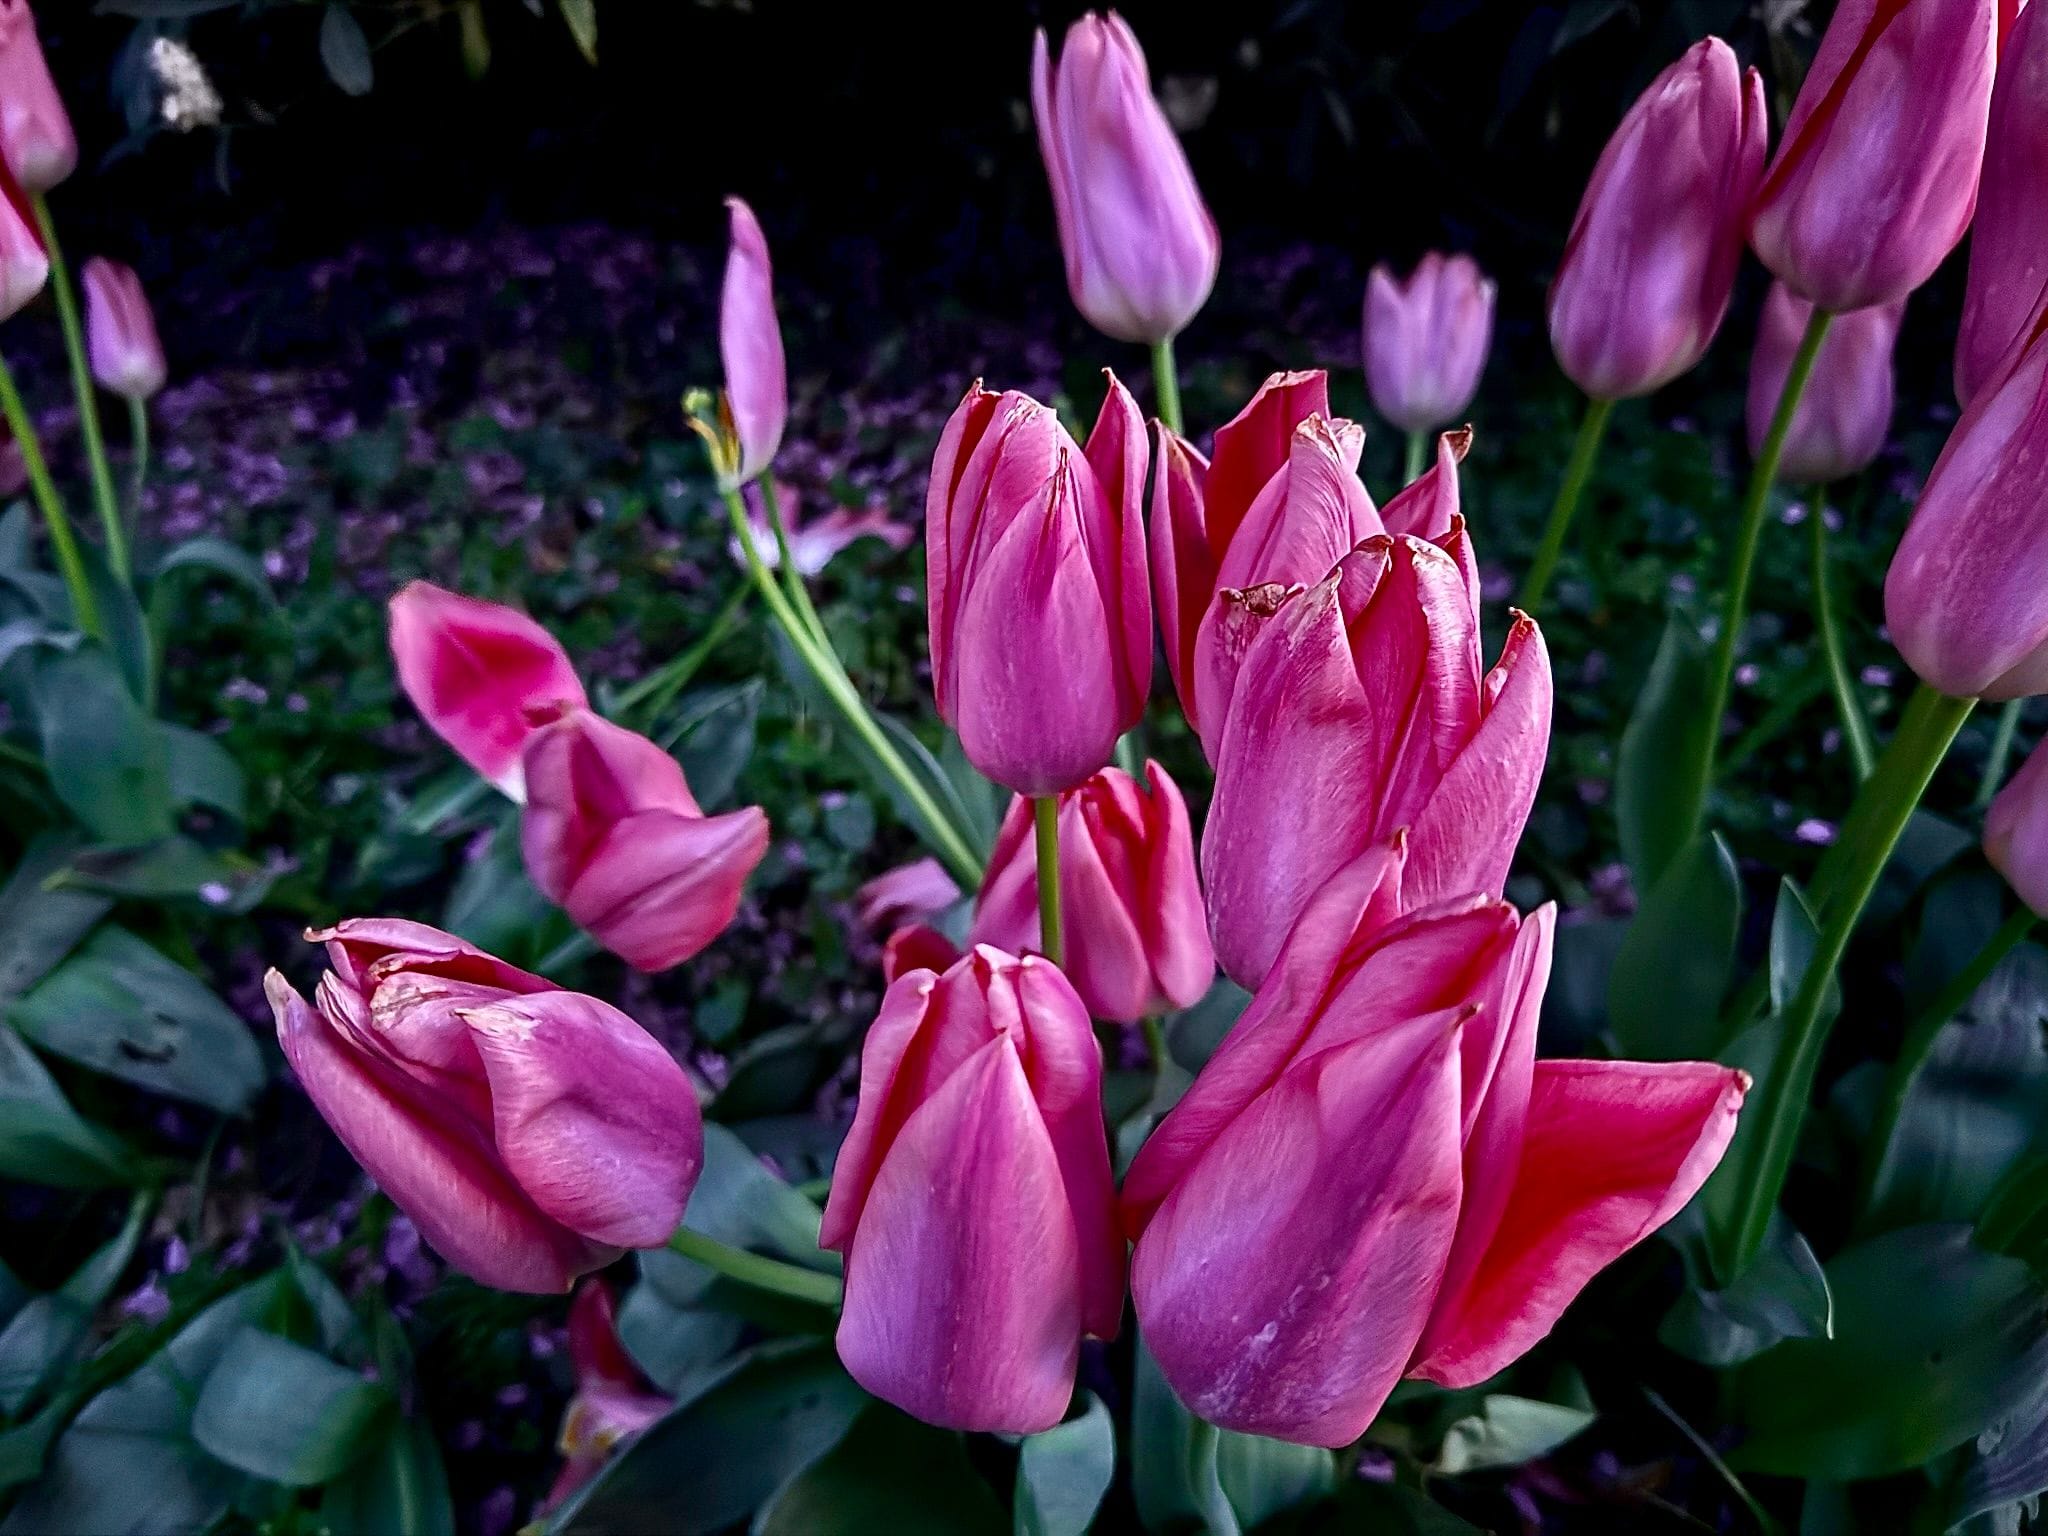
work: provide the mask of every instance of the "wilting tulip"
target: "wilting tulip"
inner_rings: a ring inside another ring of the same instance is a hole
[[[560,644],[535,621],[509,607],[453,593],[423,581],[412,581],[389,601],[389,642],[402,688],[433,730],[482,776],[515,800],[524,796],[521,756],[538,720],[586,703],[585,692]]]
[[[1959,402],[1967,406],[2003,356],[2028,329],[2048,298],[2048,24],[2032,6],[2019,15],[2006,39],[1992,93],[1979,201],[1971,226],[1968,276],[1955,361],[1955,384]]]
[[[1216,953],[1224,971],[1249,989],[1263,982],[1287,934],[1316,891],[1367,850],[1406,828],[1408,853],[1401,897],[1407,910],[1470,891],[1499,896],[1545,761],[1551,705],[1550,669],[1540,631],[1528,616],[1516,614],[1497,666],[1483,672],[1474,573],[1461,519],[1440,544],[1401,535],[1369,538],[1312,587],[1236,594],[1251,633],[1215,761],[1216,785],[1201,848]]]
[[[770,257],[764,234],[750,207],[736,196],[728,199],[731,246],[724,278],[720,316],[720,348],[726,383],[723,414],[733,439],[727,450],[732,462],[720,466],[720,474],[736,486],[752,480],[767,469],[779,447],[787,423],[788,403],[785,355],[774,303]]]
[[[1101,1059],[1084,1006],[1056,967],[1037,957],[1018,959],[984,945],[942,974],[913,970],[892,983],[863,1045],[857,1112],[837,1164],[818,1242],[846,1255],[846,1293],[837,1339],[840,1358],[863,1388],[932,1424],[960,1429],[1032,1434],[1056,1424],[1069,1406],[1082,1334],[1113,1337],[1120,1320],[1126,1278],[1100,1101]]]
[[[674,1407],[674,1399],[654,1390],[625,1349],[617,1330],[615,1297],[609,1284],[594,1276],[579,1284],[570,1308],[567,1336],[576,1389],[564,1413],[557,1444],[565,1463],[537,1513],[545,1514],[559,1507],[602,1469],[620,1443],[650,1426]]]
[[[1491,341],[1496,288],[1469,256],[1426,254],[1404,283],[1383,263],[1372,268],[1365,297],[1363,343],[1366,379],[1373,404],[1382,416],[1405,431],[1418,434],[1449,423],[1466,410],[1475,395]]]
[[[2048,745],[2038,746],[1991,803],[1986,819],[1983,842],[1986,858],[2003,875],[2024,904],[2038,916],[2048,917]]]
[[[1043,30],[1036,34],[1032,65],[1032,101],[1039,142],[1050,185],[1070,292],[1084,318],[1115,339],[1152,344],[1168,339],[1185,327],[1210,294],[1220,261],[1220,240],[1174,131],[1151,93],[1146,60],[1130,28],[1115,13],[1084,16],[1069,28],[1056,67]]]
[[[1830,324],[1787,432],[1779,467],[1780,478],[1793,483],[1825,483],[1857,473],[1874,460],[1883,445],[1892,414],[1894,391],[1893,352],[1905,305],[1903,301],[1837,316]],[[1813,308],[1780,283],[1774,283],[1766,301],[1751,366],[1747,404],[1748,437],[1752,455],[1760,452]]]
[[[133,400],[145,400],[163,388],[167,375],[167,367],[151,309],[135,271],[124,265],[96,257],[86,261],[81,273],[85,293],[88,350],[93,376],[104,389]]]
[[[1186,1094],[1142,1147],[1124,1183],[1121,1215],[1136,1244],[1131,1278],[1140,1326],[1164,1376],[1191,1411],[1227,1429],[1335,1448],[1358,1438],[1404,1374],[1455,1388],[1482,1382],[1540,1341],[1594,1274],[1678,1212],[1716,1166],[1728,1143],[1748,1079],[1716,1064],[1535,1060],[1537,1018],[1551,960],[1551,908],[1522,921],[1511,907],[1474,894],[1396,920],[1399,848],[1374,850],[1330,881],[1303,915],[1271,976]]]
[[[1749,238],[1763,264],[1803,298],[1837,314],[1901,300],[1928,278],[1968,228],[1976,200],[1995,67],[1998,0],[1842,0],[1806,75],[1774,158],[1757,191]]]
[[[50,267],[47,253],[32,221],[32,216],[21,191],[4,167],[0,164],[0,321],[12,316],[39,294],[48,279]]]
[[[525,865],[536,886],[611,951],[644,972],[662,971],[696,955],[731,924],[745,883],[766,852],[769,830],[766,814],[754,806],[707,818],[691,794],[681,765],[656,743],[581,708],[571,708],[535,732],[524,755],[527,801],[520,832]]]
[[[307,934],[327,947],[329,965],[310,1006],[275,969],[264,982],[284,1052],[309,1097],[348,1149],[446,1261],[483,1284],[517,1292],[564,1292],[581,1273],[605,1267],[625,1249],[660,1247],[677,1224],[702,1165],[701,1115],[690,1082],[676,1062],[630,1018],[609,1006],[496,960],[450,934],[397,919],[358,919]]]
[[[890,870],[863,884],[855,895],[856,914],[863,927],[878,931],[891,930],[904,923],[919,921],[943,911],[960,900],[962,894],[958,886],[937,859],[927,856]]]
[[[1591,397],[1614,400],[1648,394],[1695,366],[1725,316],[1742,249],[1743,221],[1765,160],[1769,124],[1762,82],[1755,69],[1743,73],[1726,43],[1707,37],[1659,75],[1630,110],[1603,151],[1581,201],[1549,299],[1549,332],[1562,371]]]
[[[1918,676],[1949,696],[2004,700],[2048,691],[2048,486],[2039,469],[2048,449],[2048,316],[2044,316],[1998,376],[1987,382],[1958,421],[1931,472],[1886,576],[1884,612],[1892,639]]]
[[[1152,628],[1142,512],[1147,449],[1136,403],[1111,374],[1108,394],[1084,454],[1049,409],[1014,390],[999,396],[974,385],[947,424],[937,450],[928,494],[926,532],[932,672],[939,713],[958,732],[967,757],[985,776],[1022,794],[1042,795],[1073,787],[1109,761],[1117,738],[1142,715],[1152,669]]]
[[[1215,963],[1206,924],[1187,809],[1177,785],[1157,763],[1147,763],[1144,787],[1117,768],[1106,768],[1059,798],[1059,874],[1065,947],[1062,967],[1093,1017],[1129,1023],[1200,1000],[1214,979]],[[971,941],[1014,952],[1041,947],[1032,808],[1021,798],[1013,801],[998,834],[971,931]]]
[[[28,0],[0,0],[0,157],[29,192],[45,193],[70,175],[77,162],[77,146],[73,129],[45,62]]]
[[[805,578],[816,577],[844,550],[862,538],[876,538],[893,550],[905,550],[916,537],[913,527],[894,518],[886,507],[872,504],[859,512],[842,505],[815,519],[801,518],[796,500],[787,487],[778,487],[778,504],[785,518],[784,531],[796,571]],[[781,551],[757,483],[748,487],[743,498],[755,552],[769,570],[779,568]],[[748,557],[736,534],[729,542],[729,553],[744,570]]]

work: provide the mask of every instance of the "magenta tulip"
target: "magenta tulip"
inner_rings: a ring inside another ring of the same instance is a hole
[[[1517,613],[1496,667],[1482,670],[1475,571],[1461,518],[1441,543],[1385,535],[1366,540],[1317,583],[1245,609],[1251,631],[1215,759],[1216,783],[1201,850],[1215,950],[1225,973],[1252,990],[1264,980],[1287,934],[1316,891],[1365,851],[1406,829],[1408,852],[1401,896],[1408,910],[1471,891],[1498,897],[1535,794],[1547,751],[1552,682],[1542,635],[1533,621]]]
[[[1304,913],[1271,976],[1188,1091],[1140,1150],[1123,1185],[1124,1227],[1136,1240],[1131,1283],[1143,1336],[1176,1394],[1196,1415],[1228,1429],[1332,1448],[1357,1440],[1403,1375],[1458,1388],[1482,1382],[1540,1341],[1594,1274],[1677,1213],[1713,1170],[1731,1138],[1747,1078],[1711,1063],[1535,1060],[1536,1025],[1551,960],[1551,908],[1523,921],[1510,906],[1473,894],[1398,919],[1399,846],[1373,850],[1329,881]]]
[[[28,0],[0,0],[0,156],[24,188],[33,193],[45,193],[69,176],[76,165],[78,152],[74,132],[45,60]]]
[[[40,294],[49,277],[50,263],[23,194],[4,164],[0,164],[0,321],[12,316]]]
[[[1837,316],[1829,326],[1784,441],[1778,476],[1791,483],[1824,483],[1855,474],[1872,462],[1882,448],[1892,415],[1894,392],[1893,352],[1905,305],[1901,301]],[[1813,308],[1780,283],[1774,283],[1766,300],[1751,366],[1747,404],[1748,438],[1752,456],[1760,452]]]
[[[1743,222],[1765,158],[1769,125],[1762,81],[1755,70],[1742,72],[1730,47],[1707,37],[1659,75],[1630,110],[1603,151],[1581,201],[1549,299],[1549,332],[1562,371],[1591,397],[1614,400],[1648,394],[1692,368],[1704,354],[1726,313],[1742,249]]]
[[[735,441],[729,446],[732,463],[721,466],[721,473],[735,486],[753,480],[767,469],[779,447],[787,424],[788,398],[785,355],[774,303],[770,257],[765,237],[751,208],[738,197],[727,198],[730,221],[730,249],[723,285],[719,332],[726,386],[724,400],[726,423]]]
[[[640,971],[657,972],[681,963],[701,951],[731,923],[746,881],[765,854],[769,833],[767,817],[757,806],[706,817],[691,793],[681,765],[656,743],[581,708],[571,708],[534,733],[523,756],[527,798],[520,834],[526,867],[536,886],[601,943]]]
[[[1970,226],[1984,154],[1997,47],[1997,0],[1842,0],[1835,10],[1756,197],[1749,235],[1761,262],[1802,298],[1838,314],[1902,300],[1929,277]]]
[[[840,1359],[863,1388],[929,1423],[951,1428],[1024,1434],[1051,1428],[1067,1412],[1083,1334],[1112,1337],[1119,1326],[1125,1286],[1124,1244],[1117,1228],[1101,1102],[1101,1060],[1085,1008],[1056,966],[980,946],[942,974],[913,970],[892,983],[863,1045],[857,1113],[838,1160],[818,1242],[846,1255],[846,1292],[837,1338]]]
[[[167,366],[151,309],[135,271],[124,265],[97,257],[87,260],[81,272],[85,295],[88,351],[93,377],[104,389],[133,400],[145,400],[157,393],[167,380]]]
[[[975,385],[949,420],[938,447],[928,493],[926,532],[932,672],[939,713],[958,733],[968,759],[988,778],[1025,795],[1044,795],[1076,786],[1109,761],[1116,739],[1141,717],[1150,683],[1153,641],[1142,510],[1147,449],[1136,403],[1111,374],[1108,395],[1083,453],[1049,409],[1015,391],[998,396]]]
[[[2048,745],[2037,746],[2016,774],[1995,797],[1986,816],[1983,844],[1988,861],[2003,875],[2024,904],[2038,916],[2048,917]]]
[[[1117,768],[1105,768],[1076,789],[1061,794],[1058,814],[1059,878],[1064,920],[1064,970],[1093,1017],[1128,1023],[1195,1003],[1207,992],[1215,973],[1186,805],[1176,784],[1158,763],[1147,762],[1143,786]],[[1013,801],[996,837],[970,940],[1014,953],[1042,946],[1031,806],[1022,797]]]
[[[1373,267],[1364,303],[1363,349],[1366,378],[1373,405],[1382,416],[1404,431],[1418,434],[1450,423],[1467,409],[1475,395],[1491,341],[1496,288],[1469,256],[1426,254],[1404,283],[1384,263]]]
[[[307,936],[326,945],[330,965],[310,1007],[277,970],[264,982],[284,1052],[306,1093],[353,1155],[448,1263],[485,1285],[528,1293],[565,1292],[579,1274],[604,1267],[628,1249],[660,1247],[677,1224],[703,1163],[698,1100],[680,1066],[630,1018],[598,1000],[563,990],[425,925],[392,919],[357,919]]]
[[[1052,195],[1070,293],[1083,317],[1116,340],[1161,343],[1183,329],[1207,299],[1221,260],[1219,237],[1173,129],[1153,97],[1145,57],[1129,27],[1114,12],[1085,15],[1069,28],[1056,66],[1043,30],[1035,34],[1031,87],[1034,118]]]
[[[2048,23],[2032,5],[2019,15],[2006,39],[1992,93],[1978,204],[1971,226],[1968,278],[1955,360],[1955,386],[1960,403],[1967,406],[2000,361],[2048,303]]]

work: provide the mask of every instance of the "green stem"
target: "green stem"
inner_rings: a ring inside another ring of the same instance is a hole
[[[128,526],[131,530],[139,527],[150,456],[150,439],[146,401],[131,396],[128,400],[131,433],[131,473]]]
[[[1184,429],[1178,377],[1174,354],[1173,338],[1169,337],[1153,344],[1150,353],[1160,420],[1176,435],[1183,435]]]
[[[615,715],[624,718],[645,702],[648,706],[642,714],[643,723],[652,723],[701,667],[737,623],[751,590],[747,583],[736,586],[701,637],[685,651],[643,677],[617,695],[611,706]]]
[[[1033,798],[1038,899],[1041,930],[1041,951],[1056,966],[1064,965],[1064,932],[1059,872],[1058,795]]]
[[[1816,626],[1826,662],[1827,670],[1858,782],[1868,779],[1875,766],[1876,752],[1870,727],[1854,691],[1835,616],[1830,587],[1824,510],[1817,502],[1808,515],[1811,525],[1812,579]]]
[[[1540,606],[1563,549],[1574,513],[1590,477],[1615,404],[1614,400],[1590,399],[1536,554],[1526,574],[1518,600],[1519,608],[1532,612]]]
[[[15,383],[11,369],[0,358],[0,408],[19,448],[35,500],[41,511],[80,628],[97,639],[106,637],[74,530],[41,451],[40,442]]]
[[[535,966],[535,973],[546,976],[598,954],[604,946],[588,932],[579,929],[542,957]]]
[[[1403,479],[1403,485],[1411,484],[1421,476],[1427,457],[1429,434],[1421,431],[1410,431],[1406,437],[1406,455]]]
[[[2002,785],[2025,704],[2025,698],[2016,698],[2006,703],[1999,715],[1974,805],[1980,809],[1988,806]]]
[[[779,572],[792,607],[804,620],[812,636],[836,663],[838,659],[810,597],[802,574],[797,568],[772,476],[764,473],[758,480],[777,547]]]
[[[671,1250],[741,1284],[796,1300],[836,1310],[843,1300],[843,1283],[838,1277],[736,1248],[685,1227],[678,1227],[667,1243]]]
[[[1241,1527],[1220,1481],[1218,1458],[1220,1433],[1216,1426],[1201,1418],[1193,1422],[1189,1448],[1190,1464],[1190,1486],[1198,1508],[1198,1514],[1210,1536],[1241,1536]]]
[[[1909,703],[1898,730],[1857,801],[1836,846],[1846,849],[1813,955],[1784,1014],[1778,1049],[1750,1113],[1757,1127],[1754,1156],[1748,1160],[1749,1181],[1737,1190],[1728,1279],[1743,1272],[1758,1251],[1787,1175],[1828,1032],[1823,1010],[1828,988],[1881,873],[1922,794],[1976,701],[1952,699],[1922,685]]]
[[[1155,1077],[1164,1070],[1170,1060],[1169,1049],[1163,1019],[1157,1015],[1146,1015],[1141,1021],[1141,1029],[1154,1069]]]
[[[124,583],[130,579],[128,542],[105,449],[94,384],[91,375],[76,297],[45,197],[39,193],[32,198],[33,211],[49,259],[50,278],[70,366],[85,451],[91,475],[94,497],[107,544],[109,565]]]

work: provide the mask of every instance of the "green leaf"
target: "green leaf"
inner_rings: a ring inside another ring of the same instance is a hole
[[[236,1331],[207,1375],[192,1414],[192,1437],[206,1452],[230,1466],[266,1480],[301,1487],[327,1483],[363,1457],[388,1434],[398,1405],[388,1389],[319,1354],[250,1325]]]
[[[35,838],[0,893],[0,1007],[20,995],[53,969],[110,909],[113,903],[101,895],[73,889],[45,889],[45,882],[64,868],[75,841],[47,832]]]
[[[1519,1466],[1550,1454],[1589,1426],[1597,1416],[1592,1410],[1504,1394],[1488,1394],[1481,1400],[1480,1413],[1456,1420],[1446,1432],[1434,1470],[1451,1477],[1476,1470]]]
[[[455,1517],[444,1463],[431,1425],[422,1419],[395,1419],[383,1438],[351,1470],[327,1486],[320,1505],[320,1520],[331,1536],[455,1536]]]
[[[572,929],[564,915],[534,886],[524,869],[520,846],[517,807],[503,806],[498,826],[483,855],[464,864],[444,910],[441,927],[514,964],[534,965]]]
[[[927,1426],[886,1404],[869,1405],[838,1444],[792,1479],[753,1520],[752,1536],[862,1536],[885,1530],[896,1536],[998,1536],[1008,1525],[990,1488],[968,1462],[960,1434]]]
[[[1704,752],[1708,733],[1720,723],[1703,720],[1700,702],[1708,692],[1709,653],[1692,623],[1676,609],[1671,614],[1620,743],[1616,779],[1616,814],[1623,852],[1638,891],[1652,891],[1699,825],[1701,809],[1680,766],[1699,762]]]
[[[1695,1289],[1682,1296],[1660,1326],[1659,1341],[1683,1356],[1709,1365],[1729,1366],[1750,1358],[1785,1338],[1829,1338],[1833,1330],[1833,1303],[1822,1267],[1804,1238],[1779,1215],[1756,1260],[1732,1283],[1723,1290]]]
[[[244,1112],[264,1084],[263,1061],[248,1027],[192,974],[122,928],[104,927],[8,1010],[8,1019],[31,1041],[50,1052],[150,1090],[233,1114]]]
[[[595,67],[597,60],[597,22],[594,0],[558,0],[559,9],[576,45],[588,64]]]
[[[1337,1501],[1340,1517],[1331,1529],[1345,1533],[1369,1533],[1373,1536],[1485,1536],[1484,1532],[1429,1499],[1424,1493],[1405,1487],[1353,1479],[1338,1491]]]
[[[174,831],[168,745],[157,725],[143,710],[102,646],[86,645],[73,652],[36,652],[30,690],[41,735],[42,755],[54,792],[99,842],[141,845],[168,836]]]
[[[160,723],[159,728],[167,744],[171,796],[174,806],[202,806],[213,809],[237,824],[247,821],[246,780],[240,768],[216,738],[180,725]]]
[[[1112,1481],[1116,1462],[1114,1425],[1107,1407],[1092,1393],[1087,1393],[1084,1414],[1046,1431],[1026,1437],[1021,1446],[1013,1506],[1013,1536],[1085,1536]]]
[[[369,43],[361,27],[345,4],[332,0],[324,11],[319,36],[319,48],[322,64],[330,79],[345,93],[356,97],[367,94],[374,85],[374,70]]]
[[[138,847],[89,848],[78,851],[54,883],[60,888],[82,890],[123,898],[153,900],[199,900],[215,910],[238,914],[253,910],[275,882],[275,872],[240,855],[212,851],[185,837],[175,836]]]
[[[218,537],[201,536],[184,540],[170,549],[157,561],[151,579],[158,583],[179,572],[218,575],[248,590],[274,611],[281,606],[260,560],[239,546]]]
[[[681,715],[664,740],[680,759],[693,794],[705,811],[714,813],[729,806],[737,780],[753,754],[759,709],[766,685],[758,678],[739,684],[694,694],[683,702]]]
[[[747,1321],[739,1315],[704,1303],[717,1300],[699,1268],[667,1250],[646,1250],[636,1255],[642,1279],[628,1291],[618,1310],[616,1326],[623,1346],[650,1381],[674,1398],[687,1397],[716,1375],[735,1350]]]
[[[13,1029],[0,1025],[0,1176],[57,1187],[91,1189],[130,1184],[138,1172],[134,1153],[118,1136],[81,1118],[29,1047]]]
[[[145,702],[153,697],[153,675],[156,659],[144,616],[130,582],[115,574],[101,546],[81,541],[80,551],[86,570],[87,580],[97,606],[106,637],[105,642],[133,699]]]
[[[814,1203],[775,1175],[733,1131],[714,1122],[704,1125],[704,1167],[684,1213],[685,1224],[728,1245],[766,1251],[796,1263],[838,1274],[844,1267],[837,1253],[824,1253],[816,1246],[822,1213]]]
[[[1711,1059],[1720,1045],[1720,1008],[1734,968],[1742,907],[1742,889],[1734,858],[1718,834],[1709,832],[1681,849],[1628,925],[1609,978],[1608,1019],[1623,1057],[1662,1061]]]
[[[121,1231],[86,1260],[57,1291],[31,1298],[0,1331],[0,1412],[13,1417],[50,1385],[54,1378],[77,1358],[95,1313],[120,1279],[134,1253],[148,1213],[148,1201],[136,1199]]]

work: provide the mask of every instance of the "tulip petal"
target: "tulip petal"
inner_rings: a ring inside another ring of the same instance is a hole
[[[1322,369],[1279,373],[1269,376],[1240,414],[1217,430],[1206,488],[1206,513],[1210,546],[1220,560],[1257,495],[1288,461],[1296,428],[1312,415],[1330,416],[1326,373]]]
[[[1177,1009],[1191,1007],[1206,995],[1216,975],[1216,965],[1196,863],[1189,813],[1179,787],[1160,765],[1148,760],[1145,769],[1148,790],[1143,848],[1147,863],[1139,889],[1146,894],[1137,911],[1155,982],[1167,1002]]]
[[[2048,910],[2048,746],[2036,746],[2016,773],[1996,795],[1986,816],[1982,845],[1987,859],[2004,877],[2025,905],[2038,915]]]
[[[944,934],[924,924],[910,924],[897,929],[884,944],[881,967],[885,985],[892,984],[899,978],[916,970],[943,972],[961,959],[961,950]]]
[[[758,477],[772,462],[786,427],[788,407],[786,360],[774,303],[770,257],[765,237],[751,208],[738,197],[727,198],[731,246],[722,287],[719,332],[721,358],[726,381],[726,396],[740,451],[737,479],[742,484]]]
[[[960,592],[956,571],[962,571],[985,503],[986,482],[996,446],[989,431],[1005,398],[982,388],[977,379],[947,421],[937,447],[927,492],[926,523],[928,628],[934,691],[941,715],[951,719],[953,634]]]
[[[1460,493],[1458,467],[1469,451],[1473,435],[1470,427],[1439,434],[1433,463],[1425,472],[1380,509],[1379,517],[1387,533],[1438,542],[1447,538],[1460,515]]]
[[[1216,589],[1217,553],[1211,547],[1205,521],[1205,487],[1210,462],[1191,445],[1158,422],[1153,423],[1155,472],[1148,544],[1152,573],[1154,606],[1173,684],[1191,725],[1196,723],[1193,680],[1194,653],[1197,625]]]
[[[1108,389],[1096,423],[1082,451],[1102,492],[1101,517],[1081,517],[1080,528],[1096,583],[1108,611],[1109,632],[1118,659],[1124,709],[1140,712],[1150,688],[1154,644],[1150,585],[1145,546],[1145,486],[1147,450],[1143,419],[1133,397],[1110,370],[1104,369]]]
[[[614,822],[560,901],[573,919],[638,970],[653,973],[683,963],[715,940],[733,921],[747,881],[766,853],[770,833],[766,815],[757,807],[748,807],[711,818],[656,811],[639,812]]]
[[[892,978],[877,1015],[863,1040],[855,1118],[837,1157],[821,1225],[819,1247],[830,1251],[849,1252],[861,1213],[885,1152],[927,1087],[983,1043],[978,1038],[943,1062],[939,1077],[931,1077],[929,1064],[921,1060],[904,1070],[915,1046],[929,1052],[932,1036],[924,1033],[939,975],[913,969]]]

